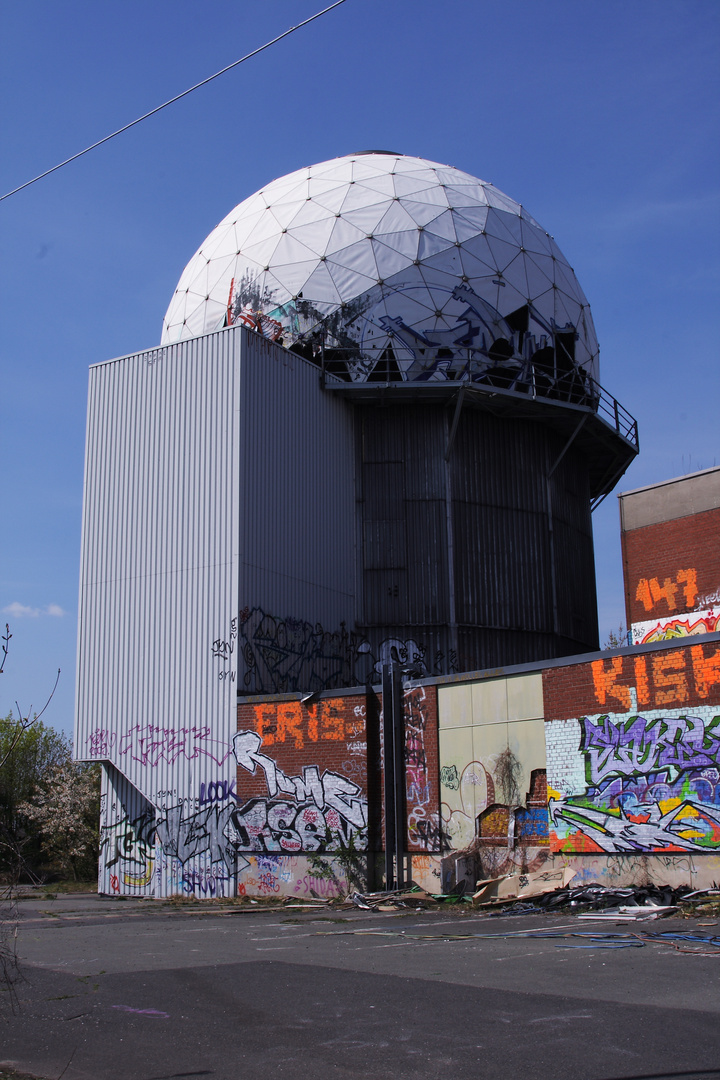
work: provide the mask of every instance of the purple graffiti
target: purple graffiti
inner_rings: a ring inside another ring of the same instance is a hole
[[[123,1005],[113,1005],[111,1008],[156,1019],[163,1019],[170,1018],[170,1014],[160,1010],[150,1009],[139,1009]]]
[[[581,719],[582,736],[580,749],[586,754],[586,768],[589,784],[599,785],[615,779],[664,774],[672,784],[685,771],[720,766],[720,715],[706,725],[701,718],[690,716],[664,717],[648,720],[641,716],[633,716],[623,723],[615,723],[606,715],[598,718],[596,722],[587,717]]]
[[[205,755],[219,766],[230,756],[231,750],[222,743],[210,738],[211,730],[210,726],[197,726],[173,728],[150,724],[143,725],[137,724],[119,739],[118,750],[120,755],[129,754],[132,759],[140,764],[155,766],[162,760],[172,765],[178,758],[183,757],[189,761]]]

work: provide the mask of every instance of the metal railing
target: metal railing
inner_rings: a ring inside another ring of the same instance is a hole
[[[417,356],[414,352],[394,346],[391,356],[387,350],[330,347],[321,342],[291,347],[294,351],[321,367],[323,385],[327,385],[327,377],[342,382],[345,389],[408,385],[451,386],[459,388],[463,385],[489,390],[497,394],[588,408],[631,445],[638,447],[637,421],[627,409],[580,366],[572,366],[561,371],[547,363],[513,357],[487,360],[472,349],[436,350],[434,355]]]

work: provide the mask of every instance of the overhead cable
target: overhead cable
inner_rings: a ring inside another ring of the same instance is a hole
[[[262,52],[296,31],[314,21],[346,1],[336,0],[334,3],[252,51],[186,90],[75,154],[1,196],[0,201],[4,200],[67,165],[133,127],[214,80],[239,65]]]

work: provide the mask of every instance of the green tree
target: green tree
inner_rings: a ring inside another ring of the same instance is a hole
[[[39,835],[22,807],[38,793],[41,784],[55,768],[71,761],[71,745],[64,736],[38,720],[30,723],[16,719],[11,715],[0,719],[0,868],[6,873],[18,870],[33,877],[42,861],[42,845]]]

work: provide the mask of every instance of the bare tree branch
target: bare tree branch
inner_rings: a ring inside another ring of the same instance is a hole
[[[0,639],[2,641],[2,645],[0,648],[2,654],[2,658],[0,661],[0,674],[4,673],[3,672],[9,649],[9,642],[12,636],[9,630],[9,624],[6,623],[5,630],[5,634]]]

